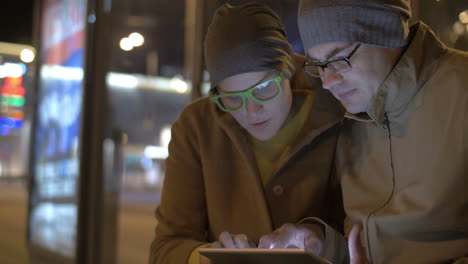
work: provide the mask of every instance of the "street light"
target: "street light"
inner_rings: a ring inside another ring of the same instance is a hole
[[[464,24],[468,24],[468,10],[466,10],[464,11],[459,14],[459,18],[460,22]]]
[[[144,38],[140,33],[134,32],[130,34],[128,35],[130,36],[121,39],[120,41],[120,45],[121,49],[125,51],[129,51],[136,47],[142,46],[144,43]]]
[[[33,51],[29,49],[23,49],[20,54],[20,58],[23,62],[27,63],[31,63],[34,60],[35,56],[35,55]]]
[[[134,32],[135,33],[131,33],[128,38],[130,39],[133,46],[136,47],[142,46],[144,43],[144,38],[140,33]]]
[[[132,42],[129,38],[125,37],[120,40],[120,48],[125,51],[128,51],[132,50],[134,46],[133,47]]]

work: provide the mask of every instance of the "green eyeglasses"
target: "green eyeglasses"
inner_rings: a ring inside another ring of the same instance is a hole
[[[244,91],[240,92],[220,94],[215,87],[210,90],[210,97],[213,102],[222,110],[226,112],[236,112],[241,110],[245,108],[247,98],[249,98],[256,102],[261,103],[265,103],[270,102],[276,99],[281,95],[282,91],[282,87],[281,83],[283,78],[283,73],[279,72],[276,76],[260,83]]]

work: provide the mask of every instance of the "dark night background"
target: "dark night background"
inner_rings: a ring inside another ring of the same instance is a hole
[[[33,5],[34,0],[3,0],[0,9],[1,13],[0,18],[0,42],[8,42],[15,43],[33,45]]]

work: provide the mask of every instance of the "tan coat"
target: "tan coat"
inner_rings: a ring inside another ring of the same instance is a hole
[[[339,173],[342,177],[343,196],[346,213],[353,223],[362,223],[364,230],[362,238],[371,263],[403,264],[442,263],[468,263],[468,196],[468,54],[445,47],[425,25],[421,23],[413,26],[414,37],[409,47],[381,87],[367,115],[356,116],[348,115],[351,119],[346,121],[339,142]]]
[[[222,112],[207,98],[199,100],[187,106],[172,128],[172,138],[169,148],[169,157],[166,162],[166,175],[161,203],[156,212],[157,222],[156,235],[151,247],[150,264],[182,264],[187,263],[191,251],[201,244],[216,241],[221,232],[243,233],[257,243],[261,236],[271,232],[285,223],[296,223],[305,217],[317,216],[339,224],[343,219],[343,211],[339,205],[335,211],[331,204],[342,205],[339,184],[331,177],[339,125],[344,115],[338,104],[335,108],[330,102],[335,100],[326,94],[324,98],[314,102],[308,119],[295,142],[288,150],[287,158],[280,162],[266,187],[262,186],[254,155],[247,140],[247,134],[230,115]],[[307,90],[309,91],[295,91],[293,95],[295,101],[308,96],[320,97],[321,91]]]

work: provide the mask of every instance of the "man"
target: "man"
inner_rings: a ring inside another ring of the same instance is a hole
[[[283,237],[281,247],[302,247],[313,248],[319,244],[314,243],[315,234],[321,233],[320,226],[307,222],[307,218],[313,216],[326,219],[339,229],[345,215],[342,209],[341,189],[333,174],[334,157],[340,124],[343,118],[343,109],[329,93],[310,85],[301,67],[305,57],[294,55],[291,46],[287,41],[285,30],[278,15],[264,5],[250,3],[239,6],[223,5],[216,12],[205,39],[205,57],[212,87],[210,97],[198,100],[187,106],[173,126],[161,203],[156,213],[158,221],[155,238],[152,244],[150,263],[178,264],[197,263],[201,260],[197,248],[204,247],[246,248],[266,245],[269,234],[274,231]],[[204,258],[201,263],[210,263]]]
[[[351,263],[448,263],[468,263],[468,57],[467,53],[447,48],[424,23],[419,22],[410,27],[408,23],[411,16],[409,0],[302,0],[299,9],[299,28],[308,58],[303,68],[312,76],[320,77],[324,88],[333,94],[347,110],[345,123],[340,136],[338,156],[338,173],[341,177],[345,210],[350,221],[355,224],[349,239]],[[362,245],[358,237],[362,226]]]

